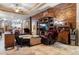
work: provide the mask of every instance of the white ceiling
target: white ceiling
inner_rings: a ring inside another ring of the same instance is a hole
[[[26,15],[28,17],[43,11],[51,7],[53,7],[61,3],[0,3],[0,10],[7,12],[16,13],[17,14]],[[17,7],[19,10],[19,12],[14,11],[16,10]]]

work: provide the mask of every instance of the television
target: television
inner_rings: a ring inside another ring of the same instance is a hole
[[[48,25],[46,24],[40,24],[40,30],[42,30],[47,31],[48,29]]]

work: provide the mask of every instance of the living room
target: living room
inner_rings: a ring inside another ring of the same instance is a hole
[[[75,3],[1,3],[0,6],[0,32],[1,36],[0,43],[0,52],[1,50],[0,54],[7,55],[43,55],[41,54],[46,55],[53,55],[70,54],[79,54],[78,48],[79,49],[78,45],[79,45],[78,35],[79,31],[78,33],[79,28],[78,21],[79,17],[77,17],[79,13],[78,14],[79,4]],[[75,34],[72,33],[74,32]],[[77,11],[77,15],[76,13]],[[52,51],[54,52],[51,52]]]

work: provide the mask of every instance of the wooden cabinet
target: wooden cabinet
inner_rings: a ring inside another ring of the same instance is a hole
[[[62,31],[64,32],[60,32],[58,35],[58,41],[64,43],[68,44],[69,42],[69,32],[67,31]]]
[[[9,47],[14,47],[14,46],[15,40],[14,42],[15,38],[13,34],[5,34],[5,48],[7,49]]]

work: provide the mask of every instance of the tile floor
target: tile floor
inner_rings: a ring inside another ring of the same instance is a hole
[[[42,44],[33,46],[31,47],[23,47],[18,49],[20,50],[16,50],[16,46],[15,49],[10,50],[6,51],[1,51],[0,54],[3,55],[79,55],[79,46],[73,46],[67,45],[57,42],[53,45],[47,46]],[[1,47],[1,46],[0,45],[0,47]]]

